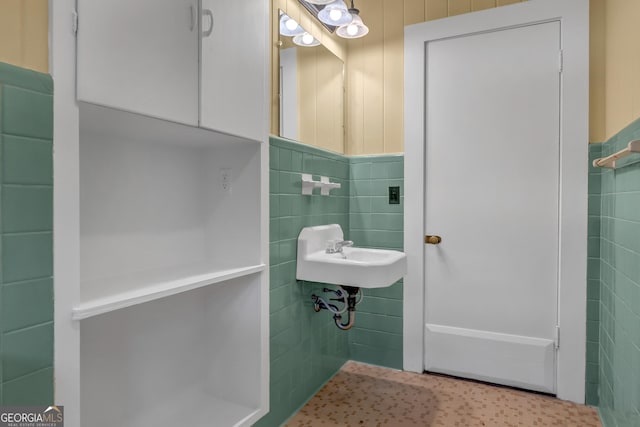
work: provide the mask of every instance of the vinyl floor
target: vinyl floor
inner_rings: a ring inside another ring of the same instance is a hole
[[[360,427],[389,426],[393,427],[418,426],[500,427],[505,426],[556,426],[601,427],[599,416],[594,408],[559,400],[550,396],[439,375],[410,373],[353,362],[348,362],[302,409],[287,422],[287,427],[329,426]]]

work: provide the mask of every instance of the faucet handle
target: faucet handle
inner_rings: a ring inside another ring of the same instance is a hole
[[[354,242],[349,240],[345,240],[345,241],[338,242],[338,244],[340,247],[341,248],[346,247],[350,247],[354,245]]]
[[[335,240],[331,239],[333,240],[328,240],[326,244],[326,253],[330,254],[338,252],[337,251],[337,247],[339,240]]]

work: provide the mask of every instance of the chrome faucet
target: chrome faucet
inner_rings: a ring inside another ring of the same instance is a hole
[[[327,246],[326,253],[330,254],[339,253],[343,253],[343,248],[353,246],[354,242],[352,241],[347,240],[345,241],[329,241],[329,243]]]

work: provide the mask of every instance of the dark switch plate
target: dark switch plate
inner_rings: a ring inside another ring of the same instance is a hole
[[[389,187],[389,204],[399,204],[400,202],[400,187],[396,186],[391,186],[393,187]]]

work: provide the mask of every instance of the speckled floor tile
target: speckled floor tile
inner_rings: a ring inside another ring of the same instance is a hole
[[[485,426],[489,427],[516,426],[550,426],[601,427],[596,410],[589,407],[559,400],[548,396],[437,375],[408,373],[349,361],[285,426],[292,427],[339,426],[349,427],[364,426],[368,427],[387,426],[397,427],[412,426]]]

